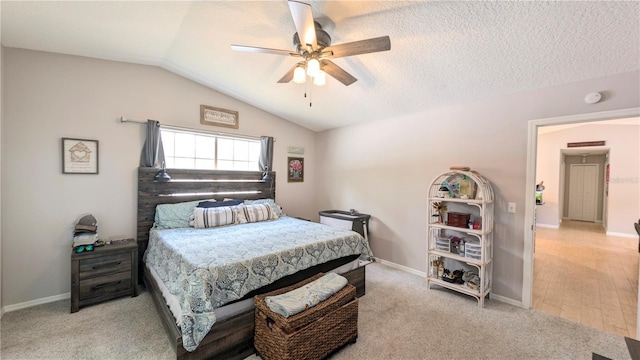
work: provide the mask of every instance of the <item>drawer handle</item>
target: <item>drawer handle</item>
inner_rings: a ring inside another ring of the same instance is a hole
[[[122,281],[123,280],[117,281],[101,284],[91,287],[92,291],[95,291],[101,289],[101,288],[113,285],[117,285],[123,282]]]
[[[92,270],[93,269],[94,270],[102,268],[114,266],[114,265],[117,266],[123,263],[120,260],[119,262],[115,262],[99,265],[93,266]]]

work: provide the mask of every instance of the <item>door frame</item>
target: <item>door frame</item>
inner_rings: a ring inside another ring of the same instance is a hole
[[[525,198],[525,215],[524,236],[523,267],[522,307],[526,309],[530,309],[532,305],[533,281],[534,240],[535,222],[535,196],[537,149],[538,127],[543,126],[588,122],[640,116],[640,107],[589,113],[558,117],[536,119],[528,121],[528,135]],[[640,325],[637,332],[637,337],[640,337]],[[640,324],[640,310],[638,313],[638,323]]]

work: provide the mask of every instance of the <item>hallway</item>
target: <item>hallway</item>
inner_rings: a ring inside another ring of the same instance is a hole
[[[638,279],[638,239],[610,236],[606,236],[602,224],[576,221],[563,221],[558,229],[536,227],[533,291],[533,308],[599,329],[620,335],[636,338]]]

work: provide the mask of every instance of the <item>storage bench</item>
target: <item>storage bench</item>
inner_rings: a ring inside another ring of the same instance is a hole
[[[322,359],[349,342],[354,343],[357,338],[358,303],[355,287],[349,284],[328,299],[306,310],[287,318],[270,310],[265,301],[265,297],[283,294],[300,287],[325,275],[321,273],[291,286],[256,296],[255,301],[255,329],[254,346],[261,357],[267,360],[297,360],[302,359],[309,360]]]

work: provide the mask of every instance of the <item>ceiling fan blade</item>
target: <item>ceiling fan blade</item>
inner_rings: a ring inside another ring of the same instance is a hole
[[[293,78],[295,69],[298,65],[296,63],[279,81],[278,79],[278,83],[286,83],[290,82]]]
[[[343,69],[334,63],[326,59],[320,60],[321,66],[323,71],[342,83],[347,87],[358,80]]]
[[[295,24],[296,30],[300,39],[300,43],[304,47],[305,44],[311,47],[308,51],[311,52],[318,48],[317,44],[315,26],[311,8],[309,4],[291,0],[289,0],[288,3],[293,20]]]
[[[357,55],[390,50],[391,47],[389,35],[380,37],[341,44],[331,46],[327,47],[322,50],[322,56],[329,58],[336,58],[348,56]]]
[[[289,50],[285,50],[265,48],[259,47],[240,45],[235,45],[231,45],[232,50],[236,51],[256,53],[263,53],[280,55],[293,56],[300,56],[300,54]]]

